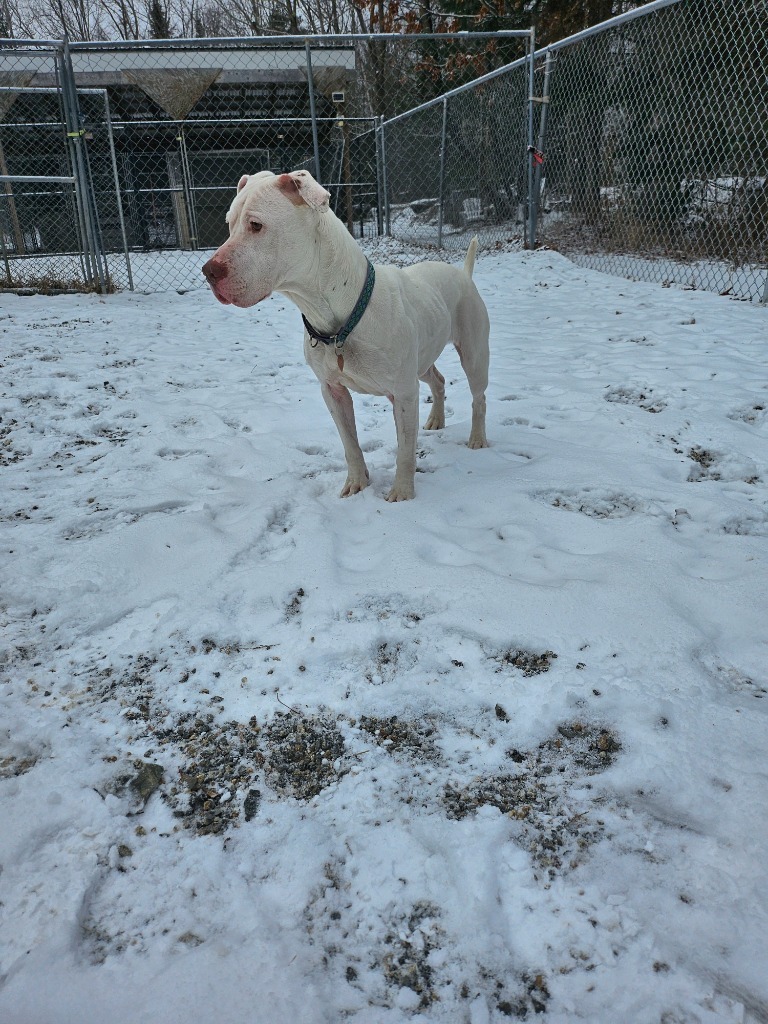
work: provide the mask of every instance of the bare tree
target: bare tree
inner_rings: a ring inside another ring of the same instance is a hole
[[[115,30],[118,38],[127,40],[142,38],[144,25],[137,6],[135,0],[113,0],[113,2],[101,4],[104,14]]]
[[[59,38],[66,34],[71,40],[85,40],[104,39],[109,37],[104,21],[104,10],[100,0],[27,0],[26,8],[28,20],[27,24],[32,37]]]
[[[106,39],[110,38],[135,39],[156,37],[160,29],[172,37],[265,36],[283,34],[340,34],[352,31],[381,32],[399,28],[405,16],[398,16],[398,2],[407,7],[407,0],[0,0],[0,27],[5,23],[8,32],[29,37],[59,37],[65,33],[73,40]],[[422,13],[427,10],[422,0],[413,0]]]

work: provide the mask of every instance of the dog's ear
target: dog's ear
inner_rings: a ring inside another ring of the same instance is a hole
[[[330,193],[326,190],[306,171],[302,170],[280,175],[277,179],[277,185],[281,192],[295,205],[306,204],[315,210],[329,205]]]
[[[244,188],[247,183],[249,179],[249,175],[244,174],[239,181],[237,187],[237,191],[238,193]]]

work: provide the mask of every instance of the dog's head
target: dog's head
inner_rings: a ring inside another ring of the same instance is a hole
[[[301,268],[312,257],[308,239],[315,231],[311,220],[327,212],[330,195],[306,170],[277,175],[267,171],[243,176],[238,183],[237,192],[227,215],[230,237],[203,267],[203,272],[219,302],[247,308],[265,299],[277,288],[302,279]]]

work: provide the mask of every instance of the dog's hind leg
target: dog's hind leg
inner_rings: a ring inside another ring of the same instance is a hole
[[[489,322],[486,308],[480,296],[470,297],[459,312],[455,344],[461,363],[467,378],[472,396],[472,422],[468,446],[473,449],[488,447],[485,425],[486,413],[486,402],[485,393],[488,383],[489,355]]]
[[[341,385],[331,386],[324,382],[321,385],[321,392],[337,428],[344,447],[348,471],[347,480],[340,494],[342,498],[359,492],[369,484],[369,476],[357,435],[352,397],[349,391]]]
[[[445,425],[445,379],[434,364],[425,373],[420,376],[420,380],[428,384],[432,394],[432,408],[429,416],[423,428],[429,430],[442,429]]]

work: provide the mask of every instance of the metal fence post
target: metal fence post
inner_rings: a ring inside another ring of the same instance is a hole
[[[384,232],[384,199],[383,176],[382,135],[380,124],[381,119],[378,118],[374,120],[374,133],[376,164],[376,211],[377,233],[380,237]]]
[[[381,167],[383,194],[384,215],[385,225],[385,234],[391,237],[391,217],[387,168],[387,158],[385,138],[385,122],[382,114],[380,121],[380,128],[379,128],[381,140],[380,145],[382,162]]]
[[[115,185],[117,209],[125,258],[129,290],[134,291],[134,286],[127,235],[117,159],[114,140],[110,107],[107,90],[103,90],[103,98],[111,161]]]
[[[57,54],[59,85],[59,98],[61,105],[69,164],[73,177],[73,185],[79,237],[81,269],[86,282],[91,285],[96,277],[92,259],[84,198],[82,194],[82,176],[75,145],[75,139],[80,139],[77,115],[73,120],[67,80],[69,76],[73,77],[67,44],[64,42]]]
[[[13,279],[12,276],[10,262],[8,256],[7,248],[5,240],[5,232],[0,230],[0,247],[2,250],[3,261],[5,269],[7,286],[11,288]]]
[[[182,177],[182,185],[188,221],[190,250],[195,251],[199,248],[198,241],[199,237],[193,183],[185,132],[185,126],[182,122],[178,137]]]
[[[525,240],[525,249],[533,249],[535,245],[534,180],[534,109],[535,99],[534,95],[535,81],[535,30],[531,27],[529,45],[528,82],[528,155],[527,174],[528,184],[527,207],[527,236]]]
[[[448,100],[444,99],[442,105],[442,122],[440,156],[439,183],[438,235],[438,249],[442,249],[443,245],[442,240],[443,229],[444,209],[445,174],[447,150],[447,126]]]
[[[317,119],[312,65],[311,48],[309,40],[305,40],[305,51],[310,111],[312,127],[315,169],[315,178],[319,183],[321,180],[321,173]]]
[[[541,97],[536,97],[536,101],[541,105],[538,139],[536,149],[532,155],[535,161],[534,184],[532,197],[531,240],[530,248],[535,248],[537,243],[539,210],[541,197],[541,186],[548,111],[550,95],[550,82],[554,59],[549,48],[547,48],[545,61],[544,78]]]
[[[65,38],[61,46],[59,63],[62,105],[73,168],[75,192],[81,231],[81,239],[86,275],[91,283],[98,283],[101,293],[106,292],[107,280],[101,240],[95,216],[95,203],[91,178],[83,149],[84,141],[72,63],[68,42]]]

